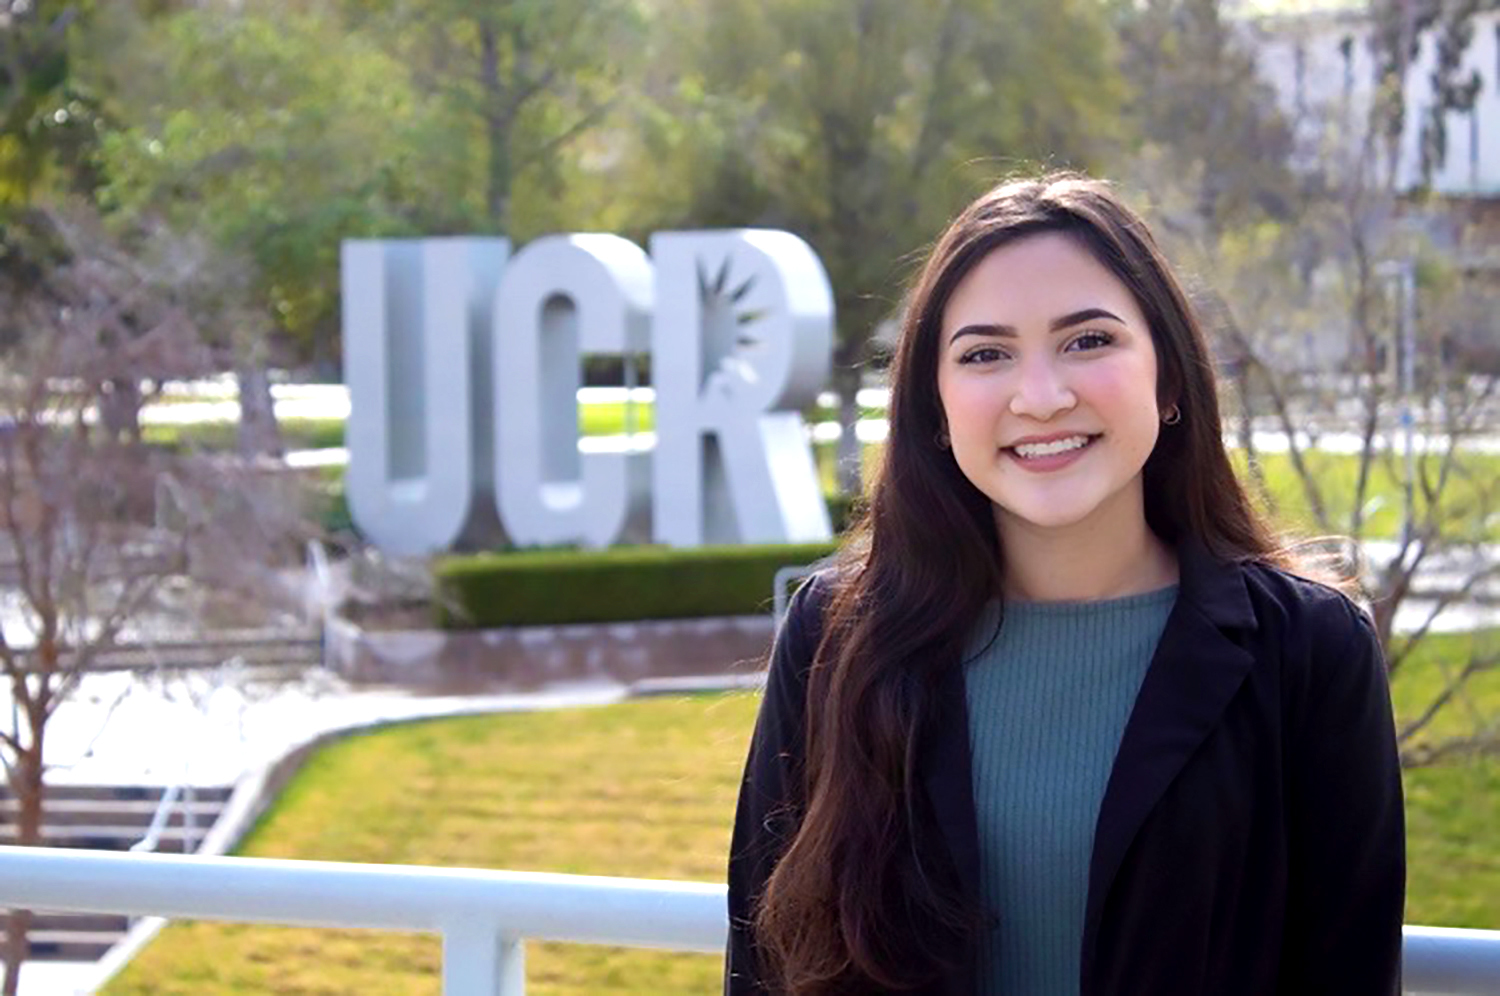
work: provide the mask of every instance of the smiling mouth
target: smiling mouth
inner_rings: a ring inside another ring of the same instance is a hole
[[[1071,455],[1087,448],[1100,438],[1100,434],[1078,434],[1076,435],[1040,442],[1023,443],[1003,448],[1004,452],[1024,462],[1046,460]]]

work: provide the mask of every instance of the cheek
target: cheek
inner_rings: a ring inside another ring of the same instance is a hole
[[[1141,363],[1109,367],[1102,365],[1088,372],[1078,384],[1079,393],[1087,398],[1089,404],[1106,423],[1106,429],[1113,425],[1115,431],[1135,438],[1148,453],[1158,432],[1160,415],[1156,397],[1154,370],[1151,365]]]
[[[1130,408],[1155,407],[1154,387],[1138,364],[1112,366],[1099,364],[1081,373],[1075,382],[1075,389],[1091,398],[1096,406],[1117,410]]]
[[[999,417],[1004,404],[1003,392],[997,385],[982,378],[955,377],[945,382],[940,379],[939,388],[940,400],[951,436],[958,438],[978,432],[988,435],[993,431],[995,419]]]

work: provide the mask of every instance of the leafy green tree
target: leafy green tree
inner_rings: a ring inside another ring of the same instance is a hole
[[[99,89],[109,92],[115,125],[101,144],[108,177],[100,199],[119,220],[158,219],[201,240],[209,260],[199,280],[198,321],[233,348],[241,383],[241,447],[250,453],[279,450],[265,372],[268,364],[331,357],[337,317],[339,244],[346,237],[407,230],[429,212],[425,205],[444,202],[451,177],[435,171],[421,156],[430,141],[424,104],[408,86],[405,69],[384,51],[315,7],[233,9],[211,4],[179,11],[148,27],[124,10],[100,22],[89,39]]]
[[[0,0],[0,211],[26,205],[38,190],[53,182],[74,189],[88,187],[93,179],[92,161],[97,105],[91,93],[80,85],[74,73],[70,39],[78,20],[89,15],[93,4],[55,0],[22,3]]]
[[[387,0],[344,4],[348,23],[410,69],[411,84],[432,113],[441,141],[422,150],[424,163],[440,156],[455,178],[448,214],[433,218],[443,230],[486,231],[521,239],[554,227],[576,227],[578,205],[568,202],[568,184],[581,158],[609,158],[607,141],[601,143],[600,130],[618,107],[619,93],[640,58],[642,20],[635,0],[427,0],[419,4]]]
[[[607,107],[615,45],[607,32],[629,26],[629,7],[616,3],[326,3],[283,1],[251,7],[200,4],[174,13],[146,30],[123,12],[93,36],[102,56],[95,62],[119,125],[103,142],[109,177],[103,200],[121,218],[160,217],[207,240],[222,256],[219,281],[205,281],[204,315],[215,313],[239,356],[242,406],[241,448],[251,453],[279,449],[264,369],[271,362],[331,361],[336,359],[339,243],[346,237],[537,229],[558,215],[550,208],[565,183],[563,153],[581,139]]]
[[[876,332],[900,308],[900,284],[914,253],[937,234],[945,220],[984,184],[1022,165],[1090,166],[1113,144],[1122,92],[1104,9],[1090,3],[1025,0],[1005,5],[969,0],[919,4],[887,0],[714,0],[659,9],[653,22],[654,51],[629,172],[620,188],[641,197],[656,224],[775,224],[808,239],[829,270],[839,319],[834,383],[842,398],[839,477],[846,493],[860,487],[855,396],[863,368],[877,357]]]

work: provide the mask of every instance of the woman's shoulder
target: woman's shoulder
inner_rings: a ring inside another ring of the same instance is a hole
[[[844,563],[833,562],[820,565],[803,580],[788,602],[786,614],[781,626],[782,631],[817,637],[821,635],[829,611],[837,596],[851,582],[851,568]]]
[[[1252,560],[1239,564],[1256,618],[1257,643],[1264,649],[1275,649],[1283,660],[1299,661],[1311,672],[1330,677],[1332,672],[1359,667],[1361,663],[1383,667],[1381,647],[1369,614],[1350,595],[1331,584],[1264,561]]]
[[[1293,613],[1335,617],[1364,616],[1365,612],[1341,585],[1310,570],[1304,571],[1259,559],[1246,559],[1238,565],[1244,576],[1252,600],[1261,603],[1274,603]]]
[[[803,682],[822,642],[830,609],[838,592],[847,581],[847,570],[835,564],[820,567],[805,578],[788,601],[784,617],[779,620],[769,669],[774,680],[778,674],[799,684]]]

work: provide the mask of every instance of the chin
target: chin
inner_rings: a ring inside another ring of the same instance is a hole
[[[995,504],[1004,519],[1008,519],[1016,524],[1035,529],[1061,529],[1076,526],[1086,521],[1095,509],[1060,508],[1053,506],[1029,508]]]

